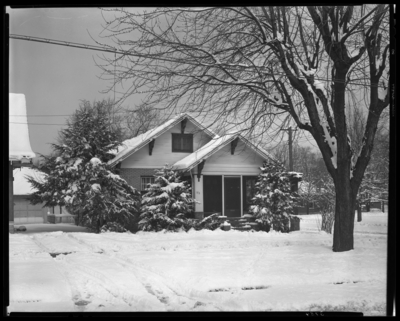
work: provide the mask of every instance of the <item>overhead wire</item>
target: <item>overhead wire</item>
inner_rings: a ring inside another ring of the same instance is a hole
[[[85,44],[70,42],[59,40],[36,37],[21,35],[14,34],[10,34],[8,38],[13,39],[31,41],[37,41],[35,42],[50,44],[66,46],[81,49],[100,51],[114,53],[116,58],[116,54],[126,55],[131,56],[143,56],[138,54],[133,54],[129,52],[120,50],[113,48],[111,49],[105,46],[97,46]],[[363,86],[368,87],[372,86],[377,87],[384,88],[383,86],[379,86],[379,84],[371,83],[369,86],[368,84],[358,83],[346,80],[345,81],[332,79],[332,80],[316,77],[314,75],[314,79],[316,80],[328,82],[333,82],[351,84]],[[275,72],[274,70],[274,75],[281,75],[286,76],[286,74],[282,72]],[[369,81],[369,78],[357,78],[357,80],[365,80]]]

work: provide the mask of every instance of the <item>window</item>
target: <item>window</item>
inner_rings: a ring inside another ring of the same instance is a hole
[[[172,152],[193,152],[193,134],[172,134]]]
[[[141,191],[145,191],[146,188],[148,188],[149,184],[154,184],[155,180],[156,179],[152,176],[142,176],[141,179]]]

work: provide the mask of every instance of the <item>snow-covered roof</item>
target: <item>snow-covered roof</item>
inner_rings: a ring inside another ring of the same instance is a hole
[[[269,153],[262,148],[254,144],[245,138],[241,134],[233,133],[228,134],[221,137],[217,136],[205,145],[191,154],[180,160],[171,166],[176,170],[189,170],[191,169],[220,150],[228,144],[238,138],[257,153],[264,159],[274,159]]]
[[[45,179],[46,175],[45,173],[36,170],[31,168],[25,167],[21,167],[23,168],[18,168],[13,170],[13,175],[14,179],[13,186],[13,194],[16,195],[29,195],[36,191],[28,181],[26,177],[27,176],[33,177],[37,180],[41,180]]]
[[[215,137],[216,135],[211,129],[207,128],[201,124],[198,120],[192,116],[186,113],[182,113],[169,120],[163,124],[140,135],[130,139],[124,141],[121,146],[119,146],[115,152],[115,157],[108,162],[109,165],[114,165],[119,162],[122,161],[140,149],[147,144],[152,140],[160,136],[180,122],[186,118],[196,126],[205,132],[212,137]]]
[[[315,193],[317,192],[317,188],[316,188],[315,184],[310,183],[306,181],[301,180],[298,184],[298,192],[301,194]]]
[[[9,96],[9,160],[14,160],[12,161],[20,160],[24,158],[30,159],[36,156],[31,147],[30,142],[29,135],[29,131],[26,113],[26,100],[24,94],[18,94],[10,93]]]

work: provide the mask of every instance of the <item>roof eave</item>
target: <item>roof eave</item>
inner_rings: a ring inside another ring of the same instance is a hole
[[[220,150],[232,141],[238,137],[238,135],[235,135],[228,139],[224,142],[219,145],[218,145],[212,150],[206,154],[202,157],[197,160],[190,165],[186,167],[177,169],[178,170],[184,170],[188,171],[192,169],[204,160],[205,160]]]

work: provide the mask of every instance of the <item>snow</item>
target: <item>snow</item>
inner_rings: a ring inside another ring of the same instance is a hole
[[[314,85],[316,88],[317,89],[321,90],[323,93],[326,98],[327,96],[327,92],[326,92],[324,84],[318,80],[314,80]]]
[[[45,178],[46,174],[42,172],[40,172],[34,169],[26,167],[21,167],[23,168],[14,169],[13,172],[14,181],[13,184],[13,194],[16,195],[29,195],[35,192],[35,190],[32,186],[28,181],[26,177],[28,176],[34,178],[38,181],[43,181]]]
[[[95,157],[94,157],[92,158],[91,158],[90,162],[93,166],[97,166],[97,165],[102,163],[100,159]]]
[[[100,192],[101,190],[101,186],[97,183],[93,184],[92,183],[91,188],[95,191],[96,191]]]
[[[9,96],[9,160],[20,160],[24,158],[32,158],[36,156],[32,149],[30,144],[29,131],[27,117],[27,111],[25,95],[21,94],[10,93]]]
[[[283,36],[278,32],[277,33],[277,38],[276,38],[279,42],[283,42],[284,40]]]
[[[288,172],[288,174],[294,177],[298,178],[302,178],[303,174],[304,173],[296,172]]]
[[[385,100],[387,94],[388,88],[388,83],[386,79],[387,79],[387,75],[386,71],[383,71],[382,76],[382,77],[379,82],[378,89],[378,98],[383,101]]]
[[[324,133],[325,140],[328,144],[331,150],[332,154],[331,161],[334,168],[337,168],[337,144],[335,136],[331,136],[328,127],[329,127],[326,115],[321,105],[318,97],[312,88],[310,84],[307,83],[308,90],[313,96],[314,100],[320,119],[320,124],[323,129]],[[322,91],[326,98],[326,91],[323,84],[318,81],[314,81],[314,86]],[[328,103],[328,108],[331,109],[329,102]]]
[[[73,167],[77,167],[78,165],[82,163],[82,159],[81,158],[77,158],[75,162],[74,163]]]
[[[171,193],[174,189],[180,187],[178,188],[182,188],[184,187],[184,183],[182,182],[177,183],[171,182],[172,183],[168,183],[168,185],[164,187],[161,187],[161,190]]]
[[[301,230],[285,234],[274,232],[211,231],[207,230],[176,233],[139,232],[135,234],[125,233],[108,233],[98,234],[83,232],[80,227],[64,224],[43,224],[41,229],[29,226],[28,231],[10,234],[10,305],[8,311],[78,311],[304,311],[353,311],[362,312],[366,315],[386,315],[387,233],[387,213],[376,211],[363,214],[363,220],[355,223],[355,250],[336,253],[332,252],[332,235],[319,231],[320,215],[299,215]],[[54,229],[51,233],[48,226]]]

